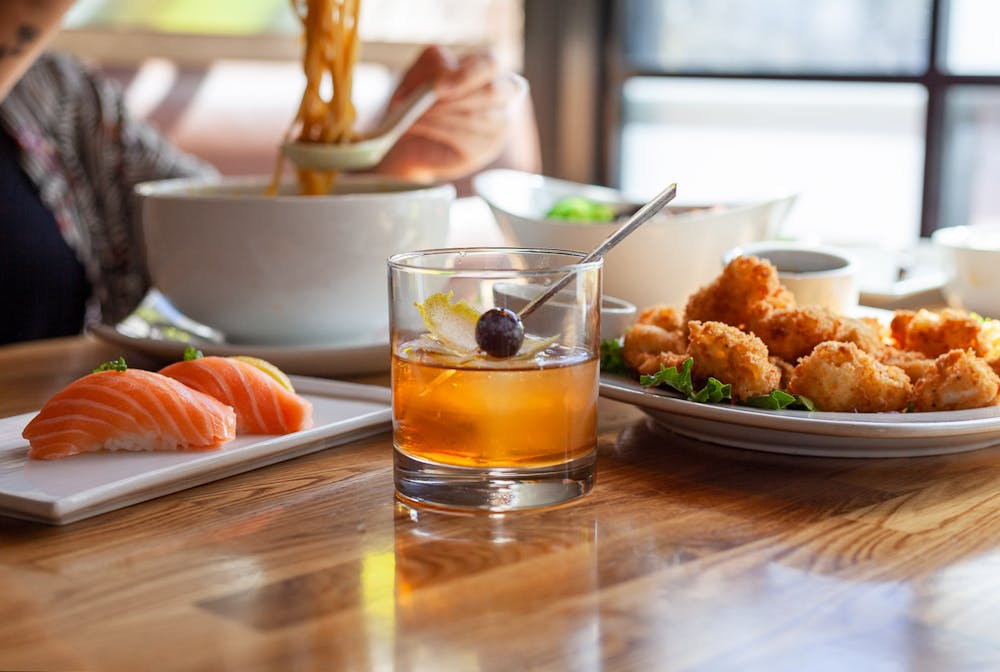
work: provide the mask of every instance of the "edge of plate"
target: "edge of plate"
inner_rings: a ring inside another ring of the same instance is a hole
[[[352,375],[383,373],[390,368],[390,344],[387,340],[366,344],[282,346],[266,345],[217,344],[198,340],[192,344],[207,355],[250,355],[264,358],[288,373],[317,376]],[[89,327],[88,332],[105,342],[139,351],[149,356],[163,360],[180,359],[189,343],[130,336],[122,332],[112,325],[97,324]]]
[[[600,394],[605,397],[632,404],[644,409],[658,410],[701,419],[728,422],[756,428],[830,436],[866,438],[880,437],[893,440],[908,438],[983,434],[994,429],[1000,442],[1000,407],[947,412],[948,418],[942,419],[939,412],[916,414],[891,414],[875,419],[868,417],[876,414],[860,414],[770,410],[695,403],[663,393],[642,390],[635,382],[602,375],[600,381]],[[971,417],[955,419],[953,413],[967,414]]]
[[[175,473],[159,478],[145,474],[131,478],[115,486],[102,486],[56,499],[34,499],[0,493],[0,514],[20,519],[58,525],[66,524],[135,504],[336,446],[386,431],[391,421],[391,391],[387,387],[294,375],[290,378],[298,392],[318,396],[340,397],[383,404],[383,408],[294,434],[274,437],[247,446],[259,448],[253,455],[228,453],[202,471],[189,471],[179,466]],[[302,434],[314,435],[300,443]],[[15,414],[11,418],[34,413]]]

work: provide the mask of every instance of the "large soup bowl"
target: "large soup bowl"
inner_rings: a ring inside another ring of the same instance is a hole
[[[397,252],[445,246],[449,225],[449,209],[456,193],[452,185],[424,186],[372,176],[341,176],[330,196],[298,196],[294,184],[284,185],[278,196],[265,196],[265,178],[179,179],[139,184],[147,259],[152,282],[181,314],[218,330],[231,342],[273,345],[362,343],[386,337],[388,326],[386,259]]]

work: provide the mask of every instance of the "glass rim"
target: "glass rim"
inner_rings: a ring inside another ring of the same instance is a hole
[[[527,254],[532,255],[558,255],[582,259],[586,258],[586,253],[564,249],[520,247],[482,247],[444,248],[436,248],[398,253],[389,257],[387,261],[390,269],[421,273],[464,275],[474,275],[484,277],[536,276],[551,275],[557,273],[574,273],[601,268],[603,264],[603,257],[587,262],[567,263],[544,268],[523,269],[490,267],[482,268],[459,268],[438,266],[416,266],[406,262],[410,260],[438,255],[456,255],[460,253],[470,253],[477,255]]]

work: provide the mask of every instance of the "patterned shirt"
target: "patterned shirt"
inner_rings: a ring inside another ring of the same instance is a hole
[[[209,165],[171,146],[153,127],[129,115],[119,87],[66,54],[46,54],[35,63],[0,104],[0,122],[21,149],[21,165],[38,189],[42,201],[53,214],[61,234],[83,265],[93,291],[87,306],[88,321],[117,322],[130,313],[149,289],[149,280],[145,262],[138,198],[133,194],[134,185],[149,180],[216,174]]]

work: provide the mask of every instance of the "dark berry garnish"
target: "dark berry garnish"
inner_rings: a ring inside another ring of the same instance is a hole
[[[505,358],[513,356],[519,351],[524,339],[524,328],[517,314],[508,309],[492,308],[481,315],[477,321],[475,335],[478,346],[490,356],[498,358]]]

